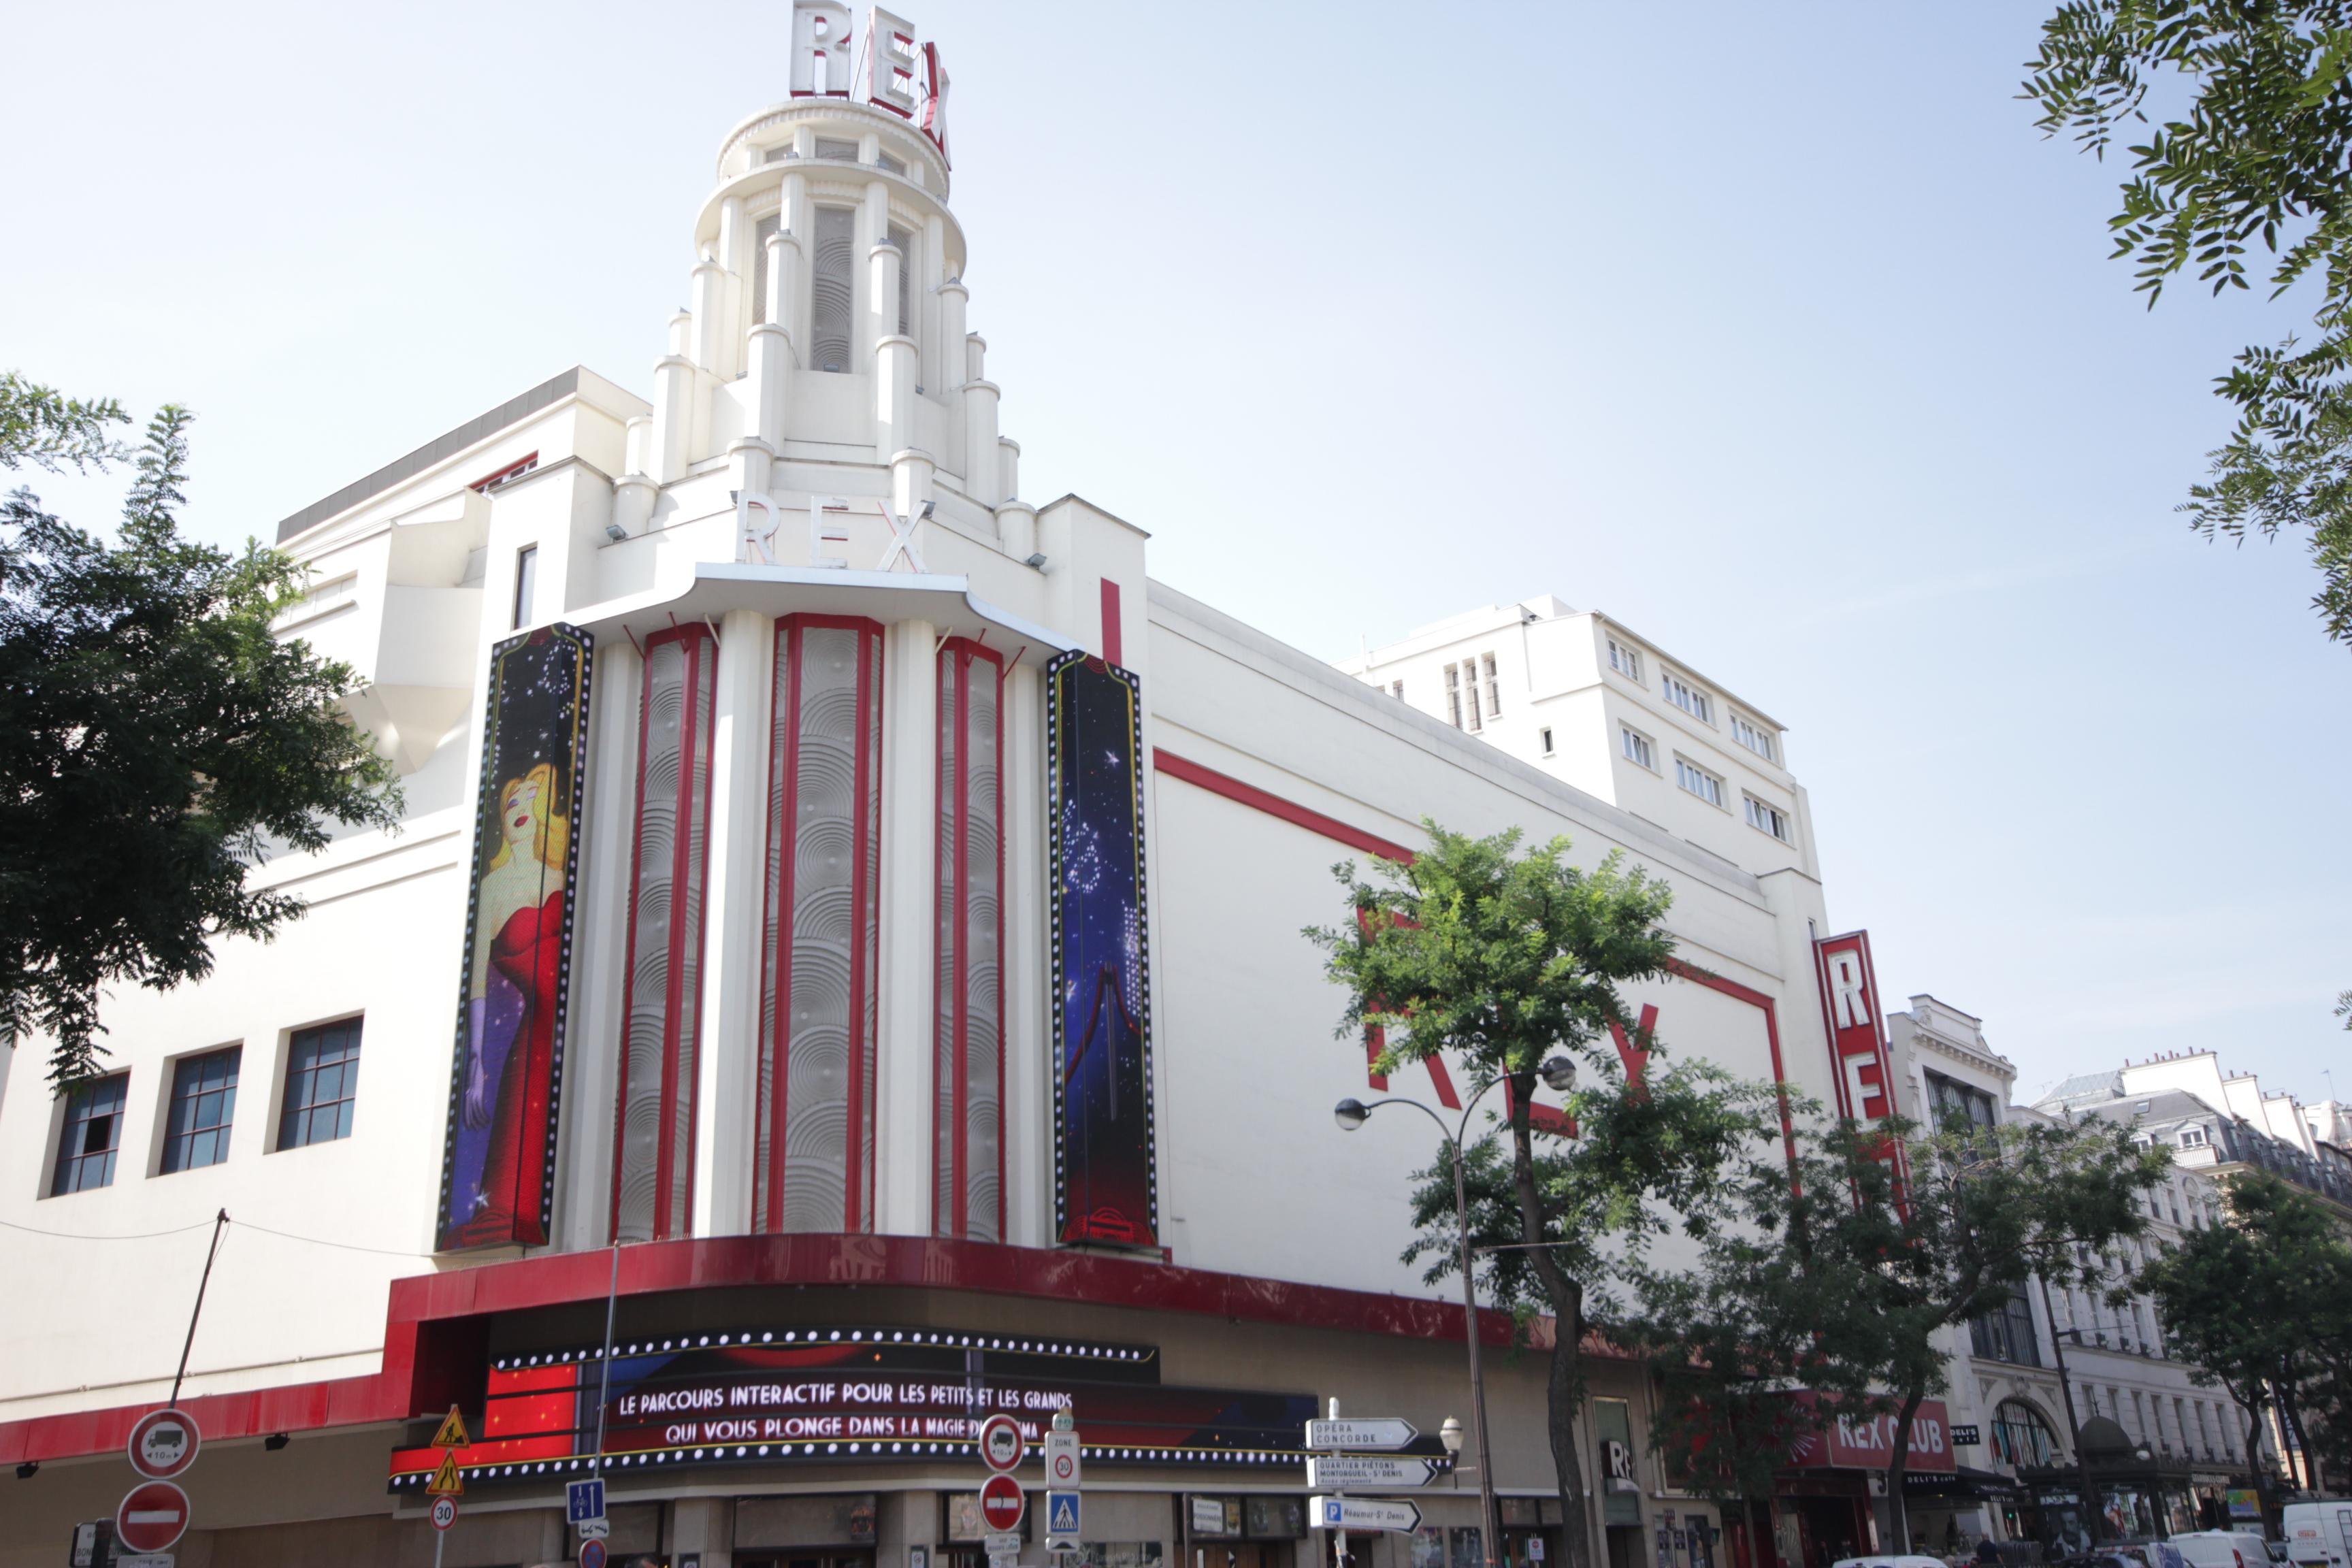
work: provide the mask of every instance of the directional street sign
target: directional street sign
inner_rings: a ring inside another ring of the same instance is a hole
[[[1418,1435],[1415,1426],[1401,1418],[1371,1418],[1368,1419],[1318,1419],[1307,1421],[1305,1447],[1311,1450],[1391,1450],[1404,1447]]]
[[[176,1479],[194,1462],[202,1440],[194,1419],[183,1412],[168,1408],[149,1412],[133,1426],[128,1444],[129,1459],[139,1474],[146,1479],[166,1480]]]
[[[464,1494],[464,1482],[458,1470],[456,1449],[445,1449],[439,1465],[427,1485],[427,1495],[441,1496],[457,1496]]]
[[[118,1543],[134,1552],[160,1552],[171,1547],[187,1529],[192,1515],[188,1497],[177,1485],[168,1481],[146,1481],[128,1493],[117,1509],[115,1530]]]
[[[575,1524],[605,1518],[605,1482],[600,1478],[569,1481],[566,1488],[567,1522]]]
[[[989,1477],[981,1489],[980,1500],[983,1522],[993,1531],[1009,1532],[1018,1529],[1025,1512],[1025,1496],[1019,1483],[1009,1475],[996,1474]]]
[[[1046,1492],[1046,1549],[1050,1552],[1079,1550],[1081,1493],[1075,1491],[1050,1491]]]
[[[1409,1532],[1419,1528],[1423,1513],[1412,1502],[1318,1495],[1310,1499],[1310,1523],[1318,1528],[1363,1531],[1390,1531]]]
[[[1079,1436],[1076,1431],[1048,1431],[1045,1437],[1045,1458],[1049,1487],[1074,1489],[1079,1486],[1081,1476],[1081,1454]]]
[[[430,1511],[431,1523],[436,1531],[446,1531],[454,1526],[457,1514],[457,1506],[452,1498],[444,1496],[436,1498]]]
[[[1354,1488],[1415,1488],[1428,1485],[1443,1472],[1440,1463],[1434,1458],[1417,1456],[1309,1455],[1307,1460],[1309,1489],[1344,1490]]]
[[[1011,1416],[1000,1414],[988,1417],[981,1428],[979,1445],[983,1461],[992,1472],[1006,1473],[1017,1468],[1025,1451],[1025,1443],[1018,1425]]]

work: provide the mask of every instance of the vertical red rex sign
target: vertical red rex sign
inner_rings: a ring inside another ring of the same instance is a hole
[[[1831,1054],[1837,1112],[1843,1117],[1871,1122],[1899,1113],[1895,1076],[1883,1024],[1867,931],[1858,931],[1821,940],[1815,943],[1817,969]]]

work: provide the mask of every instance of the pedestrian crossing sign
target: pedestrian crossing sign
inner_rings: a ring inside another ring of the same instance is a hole
[[[1049,1550],[1074,1549],[1080,1531],[1081,1493],[1075,1491],[1048,1491],[1046,1495],[1046,1532],[1049,1538]],[[1055,1542],[1069,1542],[1069,1547],[1055,1546]]]

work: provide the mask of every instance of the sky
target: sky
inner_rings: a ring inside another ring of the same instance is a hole
[[[2120,172],[2039,136],[2016,92],[2050,1],[1499,5],[1443,13],[1397,4],[1164,6],[901,0],[951,73],[952,204],[970,240],[971,307],[1033,501],[1074,490],[1150,531],[1153,575],[1326,658],[1471,607],[1549,593],[1615,616],[1788,725],[1790,763],[1810,791],[1833,924],[1869,928],[1889,1001],[1926,991],[1981,1018],[2028,1100],[2064,1076],[2200,1047],[2308,1100],[2352,1089],[2352,1043],[2329,1011],[2352,979],[2350,652],[2321,637],[2302,544],[2210,545],[2173,512],[2229,425],[2210,384],[2239,347],[2294,331],[2297,301],[2179,291],[2148,311],[2105,238]],[[784,92],[789,5],[753,3],[19,7],[0,126],[15,156],[0,226],[0,366],[146,411],[169,399],[196,410],[190,531],[234,542],[576,362],[647,395],[722,135]],[[121,483],[35,479],[58,510],[102,522]]]

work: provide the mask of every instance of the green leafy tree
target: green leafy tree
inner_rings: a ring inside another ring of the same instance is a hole
[[[288,557],[252,543],[240,554],[183,540],[174,520],[185,480],[188,413],[167,405],[150,424],[113,545],[58,520],[22,488],[0,500],[0,1035],[50,1034],[50,1079],[62,1086],[97,1070],[100,993],[122,980],[161,990],[210,973],[217,936],[268,937],[303,910],[296,896],[246,887],[246,871],[273,850],[313,850],[328,841],[324,821],[385,827],[396,821],[399,799],[392,770],[337,706],[356,686],[352,669],[271,635],[272,621],[300,594],[301,569]],[[111,403],[79,404],[9,377],[0,403],[0,463],[100,463],[114,454],[104,429],[122,416]]]
[[[1843,1332],[1864,1369],[1884,1381],[1895,1417],[1884,1507],[1887,1538],[1904,1547],[1910,1542],[1903,1485],[1918,1407],[1944,1384],[1948,1359],[1943,1334],[2004,1308],[2036,1275],[2053,1284],[2103,1289],[2124,1273],[2120,1244],[2145,1229],[2144,1193],[2162,1180],[2170,1158],[2165,1149],[2136,1147],[2128,1130],[2102,1122],[2068,1125],[2021,1121],[1986,1128],[1954,1116],[1933,1134],[1898,1118],[1868,1124],[1843,1120],[1822,1134],[1823,1154],[1844,1174],[1856,1201],[1812,1208],[1807,1243],[1823,1261],[1858,1282]]]
[[[1705,1231],[1716,1191],[1753,1141],[1773,1125],[1770,1090],[1735,1083],[1704,1064],[1661,1068],[1627,1086],[1610,1037],[1612,1026],[1654,1047],[1627,1014],[1619,987],[1665,973],[1674,943],[1662,926],[1671,890],[1613,857],[1590,871],[1567,863],[1564,837],[1518,855],[1517,831],[1475,839],[1427,824],[1431,847],[1411,862],[1377,861],[1371,879],[1360,879],[1352,863],[1336,868],[1356,919],[1344,928],[1307,931],[1328,953],[1328,972],[1349,994],[1341,1037],[1384,1030],[1380,1071],[1453,1052],[1480,1088],[1507,1085],[1507,1109],[1495,1131],[1465,1151],[1464,1173],[1475,1246],[1513,1249],[1486,1253],[1481,1278],[1488,1299],[1526,1319],[1541,1313],[1553,1322],[1548,1387],[1548,1433],[1567,1531],[1567,1568],[1589,1568],[1590,1530],[1574,1422],[1585,1391],[1581,1358],[1591,1301],[1610,1264],[1677,1226]],[[1433,1281],[1454,1268],[1454,1203],[1450,1156],[1443,1151],[1415,1193],[1414,1218],[1422,1233],[1405,1258],[1430,1258]],[[1583,1067],[1586,1086],[1568,1100],[1578,1135],[1567,1138],[1538,1127],[1533,1106],[1541,1064],[1563,1052]]]
[[[16,468],[27,463],[55,473],[68,465],[80,471],[127,455],[107,431],[110,425],[128,423],[128,416],[114,399],[85,401],[70,398],[51,388],[25,380],[17,372],[0,373],[0,467]]]
[[[2318,1201],[2269,1173],[2251,1172],[2224,1179],[2227,1224],[2192,1232],[2142,1270],[2137,1282],[2153,1299],[2173,1352],[2191,1363],[2203,1381],[2220,1385],[2247,1415],[2246,1453],[2258,1455],[2263,1409],[2275,1403],[2284,1419],[2304,1437],[2305,1453],[2343,1462],[2345,1394],[2352,1384],[2352,1253],[2336,1222]],[[2265,1516],[2275,1523],[2275,1503],[2263,1466],[2253,1467]]]
[[[2039,127],[2104,157],[2120,137],[2132,138],[2119,212],[2110,220],[2118,258],[2129,258],[2152,307],[2169,281],[2189,274],[2215,291],[2248,288],[2252,265],[2262,265],[2273,297],[2303,285],[2315,296],[2312,341],[2247,347],[2217,387],[2237,412],[2236,426],[2182,509],[2207,538],[2305,534],[2323,584],[2314,602],[2329,638],[2352,646],[2352,6],[2344,0],[2069,0],[2047,22],[2022,94],[2040,107]]]
[[[1893,1174],[1886,1163],[1808,1130],[1785,1146],[1777,1139],[1749,1158],[1728,1188],[1723,1220],[1688,1268],[1638,1268],[1630,1275],[1636,1306],[1611,1337],[1643,1352],[1661,1393],[1651,1418],[1651,1444],[1666,1473],[1692,1492],[1735,1510],[1772,1496],[1775,1478],[1834,1418],[1883,1413],[1888,1360],[1883,1320],[1851,1308],[1872,1286],[1871,1259],[1853,1257],[1847,1245],[1858,1235],[1855,1217],[1890,1211]],[[1771,1530],[1767,1512],[1749,1519],[1762,1540]]]

